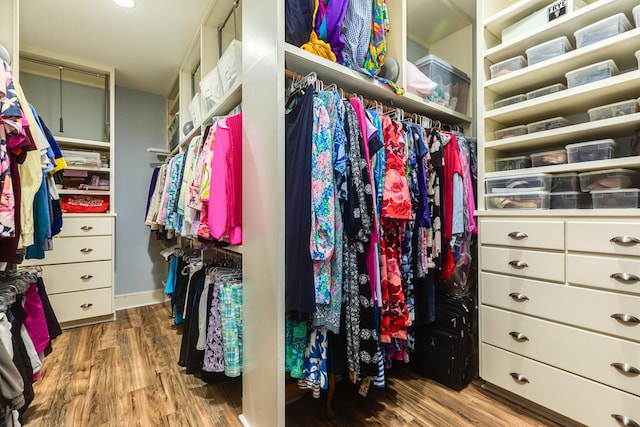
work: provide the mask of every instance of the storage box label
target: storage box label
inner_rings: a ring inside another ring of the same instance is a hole
[[[548,22],[550,22],[566,14],[567,12],[567,4],[568,0],[563,0],[556,2],[551,5],[547,8]]]

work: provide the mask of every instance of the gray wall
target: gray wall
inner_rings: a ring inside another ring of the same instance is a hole
[[[407,38],[407,60],[411,62],[415,62],[416,60],[420,59],[429,54],[429,49],[428,49],[420,44],[409,38]]]
[[[159,163],[156,155],[146,151],[146,147],[166,148],[166,99],[161,96],[116,86],[115,115],[116,140],[115,171],[115,188],[117,212],[116,223],[116,260],[115,295],[148,291],[162,288],[162,282],[166,277],[166,263],[159,254],[159,244],[144,222],[149,185],[154,164]]]
[[[54,135],[59,135],[98,141],[107,141],[104,133],[105,125],[105,98],[103,89],[64,81],[62,85],[62,111],[64,125],[63,132],[59,132],[60,104],[60,90],[59,81],[51,78],[25,73],[20,73],[20,82],[28,100],[36,109]]]

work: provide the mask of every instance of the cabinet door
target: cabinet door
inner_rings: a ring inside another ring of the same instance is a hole
[[[549,409],[560,413],[586,425],[593,426],[620,426],[611,415],[621,415],[640,423],[640,398],[636,396],[569,373],[486,344],[481,344],[481,355],[482,377],[489,382],[537,403]]]
[[[105,260],[110,260],[112,257],[112,236],[97,236],[95,237],[78,237],[58,238],[54,239],[54,250],[47,252],[44,260],[29,260],[29,265],[43,265],[69,263]]]
[[[504,275],[482,272],[480,297],[483,304],[584,328],[629,339],[640,343],[640,297],[558,284]]]
[[[526,220],[518,219],[481,219],[480,224],[480,244],[498,245],[514,247],[564,250],[564,223],[559,221]]]
[[[533,278],[564,282],[564,253],[524,250],[516,248],[508,248],[482,247],[481,254],[481,268],[484,270]]]
[[[107,315],[113,313],[112,300],[112,288],[105,288],[103,289],[97,289],[53,295],[50,296],[50,301],[55,312],[59,322],[68,322],[95,317]]]
[[[63,227],[60,233],[59,237],[75,237],[86,236],[109,235],[113,235],[113,219],[108,217],[95,218],[89,217],[73,217],[65,216]]]
[[[112,261],[97,261],[95,262],[88,262],[67,264],[49,265],[42,266],[43,276],[47,289],[47,293],[51,295],[61,293],[108,287],[112,286]]]
[[[591,252],[624,255],[640,256],[640,222],[636,221],[621,221],[611,222],[567,221],[567,248],[571,251]]]
[[[640,396],[640,344],[523,315],[485,306],[482,313],[482,340],[487,343],[524,356]]]

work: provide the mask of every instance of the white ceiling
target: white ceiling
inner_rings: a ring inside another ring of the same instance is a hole
[[[206,0],[137,0],[135,8],[125,9],[117,6],[110,0],[30,0],[20,2],[20,45],[22,50],[46,56],[73,58],[115,67],[117,85],[167,96],[178,74],[180,66],[210,1]],[[476,0],[408,0],[409,37],[427,46],[471,23],[475,15]]]
[[[180,66],[209,4],[209,0],[136,0],[136,6],[129,10],[115,5],[111,0],[29,0],[20,2],[20,50],[53,56],[73,58],[115,67],[117,85],[156,94],[167,95],[178,74]]]

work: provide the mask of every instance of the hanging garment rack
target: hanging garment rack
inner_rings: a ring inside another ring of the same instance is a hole
[[[388,105],[380,101],[367,99],[356,93],[345,91],[334,83],[327,85],[321,80],[316,77],[314,72],[307,75],[302,75],[285,68],[285,77],[299,82],[307,82],[314,85],[314,89],[319,90],[335,88],[340,94],[343,99],[347,99],[353,97],[359,98],[367,108],[375,109],[386,114],[393,114],[398,121],[402,121],[406,119],[410,120],[414,123],[424,127],[429,128],[437,124],[437,128],[456,130],[463,132],[461,127],[450,125],[442,125],[440,121],[416,113],[412,113],[406,117],[404,110],[397,107]]]
[[[208,246],[210,247],[203,248],[201,252],[201,259],[204,264],[209,264],[213,262],[216,262],[228,267],[232,267],[240,269],[242,268],[242,254],[216,246]]]
[[[234,29],[234,39],[237,39],[235,12],[240,3],[240,0],[234,0],[230,10],[225,18],[221,24],[217,27],[218,35],[218,58],[222,57],[222,32],[232,15],[234,17],[233,21]]]

